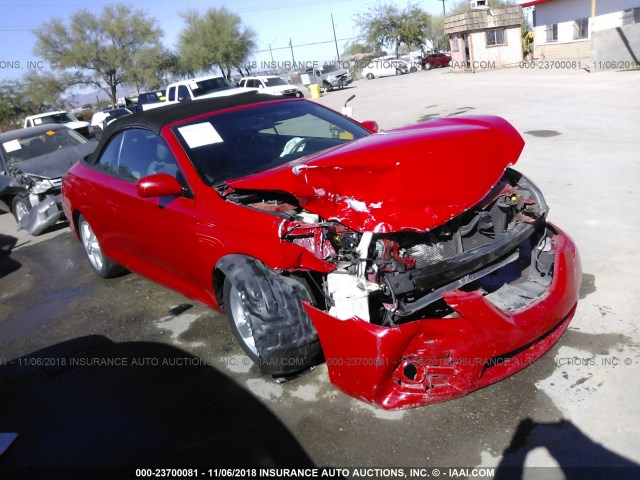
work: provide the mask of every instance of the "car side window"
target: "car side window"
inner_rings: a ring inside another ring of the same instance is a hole
[[[119,133],[110,140],[106,148],[102,152],[95,165],[97,167],[109,173],[115,174],[118,168],[116,168],[124,134],[123,133]]]
[[[179,85],[178,88],[178,100],[183,99],[190,99],[189,91],[185,85]]]
[[[175,177],[178,172],[178,163],[163,139],[154,133],[146,130],[138,129],[125,130],[117,165],[117,175],[125,180],[135,181],[145,176],[158,173],[166,173]]]
[[[176,92],[176,86],[169,88],[168,95],[168,100],[170,101],[174,101],[176,100],[175,96]]]

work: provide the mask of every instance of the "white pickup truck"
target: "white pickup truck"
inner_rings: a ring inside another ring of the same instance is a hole
[[[63,124],[79,133],[88,139],[93,138],[93,130],[89,122],[79,120],[74,116],[68,112],[64,111],[53,111],[55,112],[50,112],[27,116],[24,121],[23,128],[28,128],[45,124]]]
[[[190,79],[172,83],[167,88],[165,101],[144,105],[142,109],[147,110],[160,107],[164,105],[169,105],[181,102],[223,96],[233,95],[245,92],[256,91],[256,88],[239,88],[222,76],[209,76]]]

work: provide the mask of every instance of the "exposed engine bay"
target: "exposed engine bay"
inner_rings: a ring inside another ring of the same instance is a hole
[[[525,177],[513,169],[507,169],[502,178],[478,204],[431,231],[419,232],[410,230],[390,233],[356,232],[336,221],[326,220],[302,208],[292,195],[282,192],[228,190],[223,194],[227,200],[282,217],[281,238],[310,251],[319,258],[336,266],[331,273],[305,272],[307,283],[315,287],[319,305],[332,316],[345,320],[355,316],[377,325],[390,326],[421,318],[440,318],[456,314],[443,302],[442,293],[458,289],[479,290],[500,308],[511,310],[520,308],[543,293],[551,281],[554,260],[550,250],[553,233],[544,220],[548,209],[541,192]]]

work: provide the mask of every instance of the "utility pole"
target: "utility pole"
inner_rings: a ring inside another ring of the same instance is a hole
[[[443,17],[447,16],[446,15],[445,8],[445,0],[439,0],[437,1],[442,1],[443,11]]]
[[[292,60],[292,61],[295,66],[295,60],[293,50],[291,37],[290,40],[289,45],[291,50]]]
[[[334,39],[336,50],[337,60],[338,64],[340,63],[340,59],[337,41],[335,30],[334,19],[333,21],[333,16],[331,13],[331,18],[333,31]]]
[[[271,43],[267,44],[269,45],[269,48],[272,64],[274,60],[273,59],[272,48],[273,42],[274,44],[277,39],[274,39]]]

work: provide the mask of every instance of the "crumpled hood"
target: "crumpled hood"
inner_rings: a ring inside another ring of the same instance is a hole
[[[83,158],[93,152],[98,144],[96,141],[89,141],[86,143],[54,151],[50,153],[18,162],[13,165],[15,169],[24,173],[49,178],[57,178],[61,177],[65,174],[72,164]]]
[[[524,145],[523,139],[515,129],[502,118],[490,116],[476,116],[436,120],[365,137],[258,174],[227,182],[234,189],[276,190],[288,192],[297,198],[302,207],[328,220],[335,220],[357,231],[391,232],[398,231],[425,231],[441,225],[478,203],[501,178],[506,168],[516,163]]]

